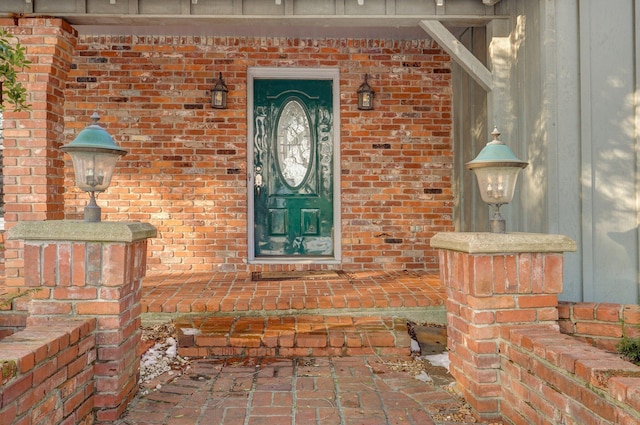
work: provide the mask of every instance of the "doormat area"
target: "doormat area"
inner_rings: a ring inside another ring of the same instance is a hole
[[[340,270],[335,271],[333,270],[328,271],[325,270],[321,271],[289,271],[267,272],[252,272],[252,281],[278,281],[301,280],[319,280],[342,279],[348,279],[348,275],[344,271]]]

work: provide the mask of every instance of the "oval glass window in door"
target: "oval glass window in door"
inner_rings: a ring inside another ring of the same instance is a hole
[[[305,109],[299,101],[292,99],[287,102],[282,109],[277,125],[277,155],[281,175],[288,185],[295,188],[302,184],[312,164],[311,158],[312,144],[310,122]]]

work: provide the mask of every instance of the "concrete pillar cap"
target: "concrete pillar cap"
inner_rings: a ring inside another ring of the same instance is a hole
[[[71,241],[98,242],[132,242],[157,236],[157,229],[149,223],[135,222],[89,222],[70,220],[48,220],[46,221],[35,221],[21,222],[8,230],[8,239],[13,240]]]
[[[430,243],[432,248],[463,252],[471,254],[518,253],[522,252],[551,253],[572,252],[577,250],[576,242],[565,235],[529,233],[508,233],[504,234],[473,232],[448,232],[446,233],[438,233],[432,237]]]

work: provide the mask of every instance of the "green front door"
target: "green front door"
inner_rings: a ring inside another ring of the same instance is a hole
[[[253,196],[254,242],[255,258],[271,258],[296,256],[317,257],[334,257],[333,228],[334,224],[333,209],[334,194],[333,171],[333,131],[332,80],[254,79],[253,117]]]

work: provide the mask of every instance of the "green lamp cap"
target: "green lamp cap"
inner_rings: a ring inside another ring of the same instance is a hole
[[[96,111],[91,116],[93,123],[82,130],[72,142],[60,148],[65,152],[78,151],[86,151],[107,152],[122,155],[126,154],[128,152],[117,145],[107,131],[97,123],[100,118]]]
[[[495,127],[492,133],[493,140],[487,143],[476,158],[466,164],[467,168],[471,170],[477,168],[491,166],[516,167],[525,168],[528,164],[528,162],[518,159],[510,148],[501,141],[499,139],[500,132]]]

